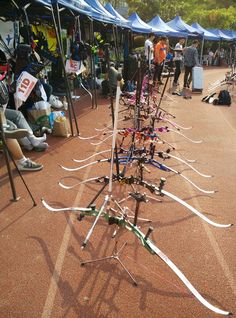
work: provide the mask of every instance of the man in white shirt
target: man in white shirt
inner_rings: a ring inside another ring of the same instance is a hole
[[[174,56],[175,68],[174,80],[173,85],[176,86],[178,85],[178,80],[181,73],[181,65],[183,61],[183,56],[182,52],[183,50],[183,46],[185,42],[185,38],[180,38],[178,43],[175,45],[174,52],[175,50]]]
[[[154,50],[153,45],[153,41],[155,37],[155,34],[154,33],[150,33],[148,37],[145,42],[145,54],[146,60],[149,66],[150,66],[150,65],[153,60],[154,56],[153,54]]]

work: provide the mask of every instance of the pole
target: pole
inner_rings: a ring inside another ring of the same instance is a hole
[[[204,42],[204,37],[203,35],[201,48],[200,59],[200,63],[202,66],[203,62],[203,56]]]
[[[96,73],[95,62],[95,58],[94,54],[91,54],[91,66],[92,84],[92,91],[93,97],[92,104],[92,108],[96,108],[98,107],[97,102],[97,98],[96,81]],[[90,25],[90,35],[91,45],[94,46],[94,29],[93,20],[91,20]]]
[[[57,42],[59,49],[60,54],[59,54],[61,61],[62,65],[62,69],[64,77],[66,88],[66,96],[68,104],[69,118],[70,125],[71,131],[72,136],[74,136],[74,132],[72,120],[72,112],[74,117],[75,122],[76,130],[77,135],[79,135],[79,130],[77,121],[74,109],[73,101],[72,99],[71,92],[67,76],[65,66],[64,54],[63,50],[61,34],[61,25],[58,4],[57,0],[51,0],[51,11],[55,30],[56,34]],[[55,14],[54,9],[56,12],[56,17]]]

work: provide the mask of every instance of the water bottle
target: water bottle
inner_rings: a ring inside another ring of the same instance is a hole
[[[63,106],[65,110],[68,110],[68,104],[66,96],[64,96],[63,99]]]

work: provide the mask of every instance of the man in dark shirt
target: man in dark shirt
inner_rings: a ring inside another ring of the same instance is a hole
[[[184,80],[184,88],[189,88],[192,80],[192,68],[197,65],[199,65],[198,54],[197,48],[199,44],[199,42],[198,40],[194,40],[191,46],[186,48],[184,51],[184,65],[185,69]]]

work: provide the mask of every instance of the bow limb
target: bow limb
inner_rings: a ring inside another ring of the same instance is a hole
[[[59,166],[63,169],[67,171],[77,171],[85,168],[89,166],[94,165],[101,162],[110,162],[110,161],[109,157],[108,159],[102,159],[94,161],[79,167],[75,168],[68,168],[61,165]]]
[[[202,140],[193,140],[183,134],[178,131],[174,130],[170,128],[169,127],[169,131],[172,132],[173,132],[182,136],[186,139],[193,143],[199,144],[203,142]]]
[[[111,150],[109,149],[105,150],[104,150],[94,154],[84,159],[72,159],[74,162],[81,163],[86,161],[94,157],[102,154],[105,153],[111,152]]]
[[[190,163],[194,163],[198,160],[190,159],[186,158],[185,156],[181,154],[178,150],[175,149],[176,151],[186,162]]]
[[[98,134],[88,137],[86,137],[78,136],[79,139],[84,140],[88,140],[93,139],[101,135],[102,134]]]
[[[214,312],[222,315],[226,315],[226,316],[231,314],[230,312],[222,310],[208,302],[196,289],[187,278],[173,262],[155,245],[152,243],[150,239],[147,239],[147,244],[151,251],[161,258],[172,270],[178,277],[188,289],[198,300],[201,303],[210,310]],[[139,234],[142,235],[142,240],[144,240],[144,235],[145,234],[141,233]]]
[[[178,197],[167,191],[163,190],[160,191],[158,187],[156,187],[156,191],[159,192],[160,192],[177,202],[179,203],[195,214],[208,223],[216,227],[225,228],[231,227],[234,224],[220,224],[212,221],[204,215],[189,204]]]
[[[91,92],[87,89],[86,88],[82,83],[82,81],[80,84],[83,89],[88,93],[92,101],[93,96],[92,98],[92,96]]]
[[[79,185],[83,184],[93,181],[101,182],[100,181],[101,178],[99,177],[93,177],[95,178],[90,178],[82,181],[71,186],[67,186],[62,183],[63,182],[58,182],[58,185],[67,190],[73,189],[74,188]]]
[[[99,133],[95,135],[88,137],[86,137],[78,136],[79,139],[84,140],[88,140],[93,139],[100,136],[105,135],[109,134],[107,133],[112,133],[112,131],[110,130],[106,130],[108,131],[104,131],[101,133]]]
[[[170,167],[163,164],[162,165],[164,168],[165,166],[167,170],[168,169],[176,174],[181,176],[183,178],[188,182],[194,186],[192,187],[195,187],[197,189],[201,192],[208,194],[212,194],[216,192],[217,191],[212,190],[208,191],[210,190],[206,190],[202,189],[199,187],[193,182],[188,178],[181,173],[182,172],[177,171]]]
[[[113,136],[113,134],[110,135],[104,139],[99,142],[95,143],[89,143],[92,145],[99,145],[103,143],[107,140]]]
[[[192,126],[188,127],[185,127],[181,126],[175,122],[172,121],[164,117],[160,116],[160,119],[165,122],[167,122],[174,127],[177,128],[185,130],[189,130],[192,129]]]
[[[161,138],[160,137],[158,134],[158,141],[159,141],[163,144],[167,144],[168,146],[172,148],[172,150],[173,150],[177,149],[171,144],[165,140]]]
[[[140,185],[147,189],[152,193],[156,193],[156,195],[160,194],[165,195],[170,198],[179,203],[198,216],[208,223],[216,227],[225,228],[231,227],[234,224],[221,224],[214,222],[209,219],[204,215],[196,209],[186,202],[178,197],[169,192],[165,191],[166,190],[161,189],[155,185],[149,184],[148,182],[144,181],[142,181],[136,178],[133,182],[138,185]]]
[[[206,178],[210,178],[212,177],[211,175],[207,175],[200,172],[186,161],[178,157],[172,155],[168,153],[162,152],[162,154],[170,157],[171,158],[176,159],[176,160],[181,162],[188,166],[190,168],[194,171],[201,176]]]
[[[206,307],[212,311],[219,314],[224,315],[231,315],[231,313],[227,311],[222,310],[215,306],[214,306],[207,301],[196,289],[186,277],[174,263],[148,238],[145,238],[145,236],[140,230],[137,226],[133,225],[130,221],[126,220],[123,219],[123,226],[134,233],[139,239],[144,247],[151,253],[156,255],[160,257],[160,259],[164,261],[168,266],[178,277],[188,289],[198,300],[201,303]]]
[[[59,208],[55,208],[51,207],[42,197],[41,201],[45,208],[50,211],[53,212],[64,212],[68,211],[73,212],[82,212],[84,211],[89,212],[93,210],[90,208],[75,207]]]

